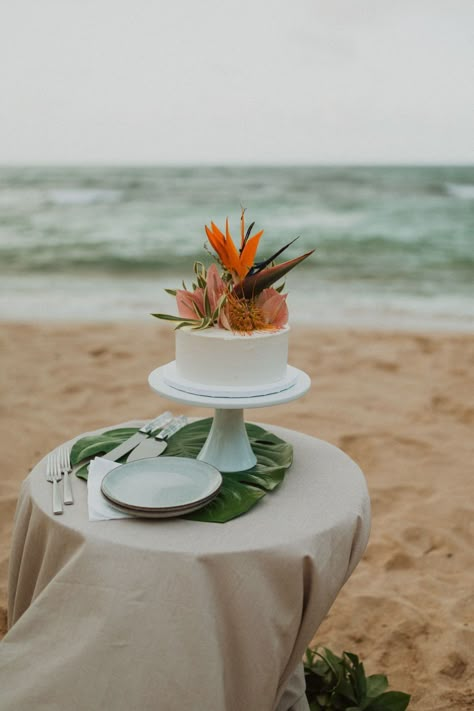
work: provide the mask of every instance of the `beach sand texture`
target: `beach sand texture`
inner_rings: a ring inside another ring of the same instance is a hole
[[[367,552],[313,640],[340,654],[344,649],[361,655],[368,673],[387,673],[392,688],[412,693],[412,711],[458,711],[474,708],[474,547],[473,396],[474,336],[457,334],[428,335],[349,330],[314,330],[294,328],[291,335],[290,363],[309,372],[313,380],[312,391],[299,401],[284,406],[246,412],[247,419],[286,426],[326,440],[344,449],[362,468],[368,481],[373,511],[372,532]],[[39,458],[60,443],[82,432],[138,418],[150,418],[164,409],[205,417],[210,412],[166,402],[148,389],[147,374],[157,366],[173,359],[173,331],[159,324],[32,325],[10,323],[0,327],[0,460],[0,606],[2,635],[6,630],[6,591],[8,558],[13,519],[20,483]]]

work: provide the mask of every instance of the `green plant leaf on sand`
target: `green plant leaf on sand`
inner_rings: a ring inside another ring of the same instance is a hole
[[[385,692],[388,687],[388,681],[386,676],[382,675],[370,675],[367,679],[367,696],[371,698],[375,698]]]
[[[304,667],[306,686],[306,695],[311,711],[405,711],[410,701],[410,696],[404,692],[394,691],[386,691],[389,682],[384,675],[373,675],[366,677],[364,667],[358,656],[349,652],[344,652],[340,658],[327,648],[322,648],[322,652],[317,649],[307,649],[304,661]]]
[[[223,484],[217,497],[205,507],[185,517],[189,519],[209,522],[222,523],[245,513],[256,504],[259,500],[279,486],[292,462],[292,446],[275,435],[254,424],[246,423],[246,428],[252,448],[257,458],[257,464],[250,469],[242,472],[223,473]],[[96,435],[89,435],[77,441],[71,450],[71,463],[75,466],[87,459],[105,454],[136,432],[138,428],[121,428]],[[207,438],[212,422],[212,418],[206,418],[189,424],[169,438],[165,456],[177,456],[196,458]],[[78,477],[87,480],[88,461],[75,472]]]

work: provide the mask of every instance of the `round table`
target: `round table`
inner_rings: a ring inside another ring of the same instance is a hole
[[[306,647],[365,550],[370,528],[370,504],[364,477],[355,463],[339,449],[318,439],[279,427],[265,426],[294,446],[294,462],[279,489],[263,498],[249,513],[222,525],[181,519],[88,521],[86,483],[73,477],[75,505],[66,507],[63,516],[52,516],[51,485],[45,479],[46,458],[37,464],[23,484],[15,520],[9,575],[9,631],[0,645],[0,683],[3,711],[110,709],[128,711],[282,711],[307,709],[301,661]]]

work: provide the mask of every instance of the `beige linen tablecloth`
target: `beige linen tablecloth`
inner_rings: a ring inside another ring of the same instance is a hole
[[[294,462],[279,490],[266,496],[250,513],[225,524],[200,523],[181,519],[88,522],[85,482],[74,480],[76,503],[58,517],[51,514],[51,485],[45,481],[45,459],[39,463],[24,482],[16,515],[9,580],[9,631],[0,646],[0,711],[262,711],[307,710],[300,659],[312,637],[362,555],[368,539],[370,514],[366,483],[357,465],[338,449],[322,441],[285,429],[271,426],[271,430],[294,445]]]

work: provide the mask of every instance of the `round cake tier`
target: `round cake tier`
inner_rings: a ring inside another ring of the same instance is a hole
[[[231,394],[237,391],[261,392],[266,389],[269,393],[287,387],[288,337],[289,327],[274,331],[257,331],[250,333],[235,333],[221,328],[214,327],[202,330],[183,328],[176,331],[176,350],[175,373],[168,374],[176,386],[183,382],[192,384],[195,392],[201,392],[209,388],[224,388]]]

